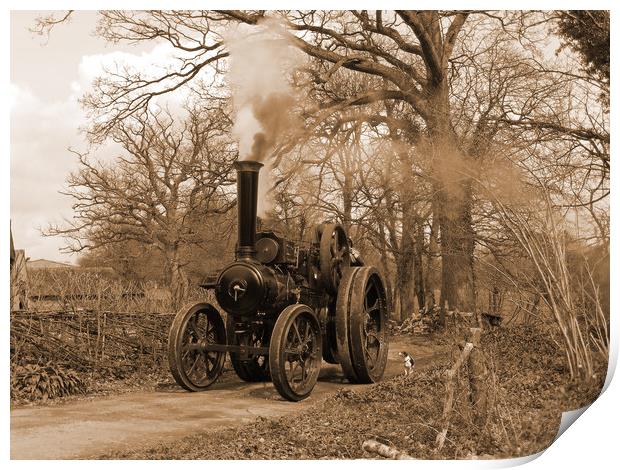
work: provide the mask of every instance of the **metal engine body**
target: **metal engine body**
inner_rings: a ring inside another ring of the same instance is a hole
[[[306,248],[302,248],[272,232],[258,232],[257,237],[257,252],[254,256],[238,259],[221,270],[215,283],[215,293],[218,303],[227,313],[240,319],[257,315],[266,316],[277,315],[283,308],[294,303],[304,303],[318,309],[328,302],[328,297],[321,285],[321,274],[318,266],[319,254],[318,242]]]

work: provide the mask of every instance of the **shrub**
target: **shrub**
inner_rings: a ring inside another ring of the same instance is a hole
[[[54,366],[49,363],[45,365],[35,365],[31,364],[23,366],[16,366],[11,382],[11,398],[16,399],[23,399],[28,401],[45,400],[53,398],[85,393],[86,389],[85,383],[77,373],[71,370],[64,370],[58,366]]]

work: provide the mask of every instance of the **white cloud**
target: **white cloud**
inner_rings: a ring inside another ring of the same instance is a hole
[[[30,90],[24,89],[10,82],[9,100],[10,98],[10,109],[11,113],[15,112],[19,112],[24,108],[28,109],[32,109],[36,104],[37,100]]]
[[[122,64],[152,76],[164,72],[166,68],[174,65],[176,52],[169,44],[159,44],[150,51],[137,54],[119,51],[82,56],[74,75],[75,79],[69,82],[70,90],[67,96],[54,100],[43,100],[29,89],[19,83],[10,83],[11,153],[11,215],[14,239],[17,247],[26,249],[26,255],[32,258],[68,259],[57,250],[64,245],[63,239],[42,237],[38,228],[72,216],[71,199],[58,193],[65,187],[68,173],[77,169],[77,158],[67,149],[71,147],[81,150],[87,149],[87,142],[79,130],[87,125],[86,116],[78,101],[83,94],[90,89],[93,80],[109,68]],[[159,104],[168,106],[173,110],[177,110],[187,97],[187,90],[183,89],[174,94],[161,99]],[[100,158],[108,158],[117,153],[118,147],[114,145],[107,145],[98,149],[96,155]]]
[[[64,257],[57,250],[63,244],[61,239],[43,238],[38,230],[53,220],[71,215],[71,202],[58,193],[64,186],[67,173],[75,168],[75,157],[66,149],[71,146],[83,148],[83,140],[77,131],[77,127],[83,120],[83,115],[76,101],[70,100],[49,103],[41,100],[29,90],[12,83],[11,88],[11,213],[14,239],[18,248],[26,248],[28,257],[60,259]]]
[[[178,70],[179,66],[180,51],[175,49],[168,43],[161,43],[154,46],[152,50],[136,54],[124,51],[114,51],[109,53],[88,55],[83,56],[80,62],[78,72],[78,78],[70,84],[74,96],[78,97],[90,90],[93,82],[97,78],[103,76],[108,72],[114,72],[118,71],[122,73],[126,70],[132,73],[139,72],[143,78],[158,78],[171,70]],[[167,105],[176,109],[187,99],[189,91],[187,87],[182,87],[164,96],[157,97],[152,101],[153,105]]]

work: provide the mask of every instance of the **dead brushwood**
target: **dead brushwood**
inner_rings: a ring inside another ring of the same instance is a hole
[[[496,195],[492,195],[502,221],[515,239],[532,264],[537,280],[540,297],[551,313],[560,332],[566,361],[571,378],[586,381],[593,381],[595,362],[592,351],[597,349],[605,354],[608,350],[607,321],[599,303],[594,312],[580,309],[575,290],[571,281],[573,277],[568,261],[566,227],[564,221],[558,217],[549,194],[545,192],[542,196],[543,209],[533,224],[531,216],[503,202]],[[588,334],[588,328],[591,324],[596,333],[593,337]]]
[[[17,366],[12,374],[11,381],[11,396],[15,399],[24,399],[29,401],[38,400],[47,400],[53,398],[85,393],[86,389],[86,385],[82,378],[74,371],[70,370],[51,364],[47,364],[43,366],[33,365]]]
[[[75,370],[102,371],[109,373],[117,370],[123,374],[128,370],[151,370],[163,367],[166,355],[167,333],[173,314],[117,312],[82,310],[78,312],[67,311],[45,312],[13,312],[11,316],[11,365],[38,364],[48,362],[64,365]]]

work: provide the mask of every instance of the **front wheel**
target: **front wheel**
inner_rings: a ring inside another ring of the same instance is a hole
[[[275,387],[282,397],[290,401],[299,401],[308,397],[316,384],[320,370],[322,355],[322,342],[320,324],[312,309],[302,304],[297,304],[286,307],[276,321],[271,338],[269,352],[269,366],[273,383]]]
[[[205,390],[215,382],[222,372],[225,358],[225,352],[213,351],[208,351],[206,347],[217,344],[226,345],[226,335],[224,323],[219,313],[212,305],[205,303],[199,303],[186,308],[181,309],[176,315],[169,332],[168,357],[171,372],[176,382],[186,390],[196,392]]]

